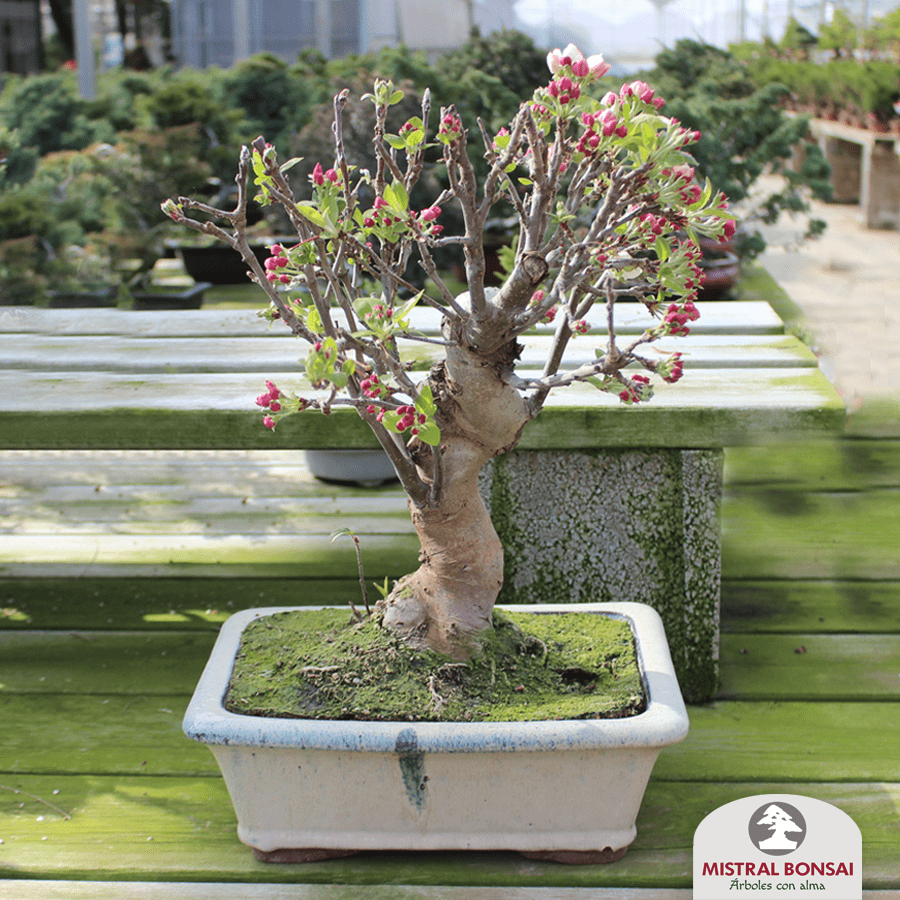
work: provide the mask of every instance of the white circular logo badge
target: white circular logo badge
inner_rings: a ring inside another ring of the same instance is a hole
[[[752,842],[760,851],[773,856],[783,856],[794,852],[803,842],[806,836],[807,827],[804,817],[796,807],[782,801],[764,804],[757,809],[749,820],[749,835]]]

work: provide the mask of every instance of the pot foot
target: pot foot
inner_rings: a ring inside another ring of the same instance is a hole
[[[627,847],[614,850],[608,847],[601,850],[577,851],[556,850],[552,851],[520,851],[520,855],[532,860],[548,862],[553,862],[571,865],[587,865],[606,864],[618,861],[626,855]]]
[[[286,848],[269,851],[263,851],[257,848],[251,848],[256,859],[262,862],[271,863],[294,864],[309,863],[355,855],[361,851],[355,850],[312,848]]]

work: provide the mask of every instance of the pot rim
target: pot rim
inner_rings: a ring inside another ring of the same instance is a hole
[[[280,612],[324,607],[270,607],[244,610],[231,616],[224,624],[185,715],[182,727],[189,738],[209,745],[368,752],[459,752],[568,751],[636,747],[650,749],[678,743],[688,733],[689,721],[670,656],[661,619],[652,607],[638,603],[625,603],[520,604],[498,607],[533,613],[594,612],[624,619],[631,623],[648,704],[644,712],[628,718],[518,722],[378,722],[259,717],[231,713],[223,705],[242,631],[253,620]]]

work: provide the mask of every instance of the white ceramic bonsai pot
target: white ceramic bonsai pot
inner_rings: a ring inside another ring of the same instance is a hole
[[[515,606],[517,610],[539,612],[590,611],[626,618],[632,624],[648,701],[647,710],[632,718],[508,723],[372,722],[261,718],[230,713],[222,706],[243,628],[254,619],[285,610],[277,607],[236,613],[225,623],[183,721],[186,735],[209,746],[220,766],[238,818],[238,836],[261,860],[290,862],[306,861],[368,850],[510,850],[564,862],[608,862],[620,858],[636,835],[635,821],[659,749],[684,739],[689,723],[658,614],[649,606],[633,603]]]

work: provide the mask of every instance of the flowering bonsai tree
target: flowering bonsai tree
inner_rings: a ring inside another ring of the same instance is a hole
[[[428,92],[420,112],[393,134],[387,132],[387,111],[403,97],[388,81],[377,81],[368,99],[374,104],[376,171],[352,171],[342,149],[342,112],[348,93],[335,97],[334,165],[313,168],[310,199],[296,199],[286,173],[295,159],[279,165],[274,149],[261,137],[243,149],[237,179],[238,203],[230,212],[182,197],[162,207],[176,222],[217,237],[239,250],[271,303],[267,314],[309,344],[304,370],[314,392],[301,396],[268,382],[257,402],[270,429],[288,415],[350,407],[368,424],[392,462],[405,491],[421,547],[420,568],[400,579],[378,606],[384,625],[410,643],[464,658],[477,647],[479,635],[491,627],[492,608],[503,580],[503,551],[478,490],[478,474],[487,461],[516,447],[528,422],[539,414],[551,391],[584,381],[630,405],[650,400],[655,378],[674,383],[683,375],[680,355],[645,354],[646,348],[663,336],[686,335],[699,314],[694,301],[700,282],[696,236],[730,237],[735,227],[722,196],[697,183],[687,147],[700,136],[660,113],[664,104],[645,83],[635,81],[598,99],[590,97],[590,86],[609,69],[600,56],[586,58],[572,45],[547,55],[552,77],[498,134],[467,134],[454,107],[441,109],[433,138]],[[297,242],[275,246],[262,266],[246,243],[246,207],[252,178],[262,203],[281,205],[297,232]],[[486,288],[482,235],[489,216],[505,202],[520,223],[513,266],[501,288]],[[554,334],[541,373],[516,373],[520,336],[542,323],[553,322]],[[412,210],[408,197],[438,147],[448,185],[426,209]],[[432,251],[447,244],[463,247],[468,291],[455,297],[437,270]],[[616,303],[624,297],[641,302],[654,317],[644,333],[623,342],[615,330]],[[444,353],[424,378],[416,375],[400,350],[415,341],[437,342]],[[408,318],[416,303],[433,307],[443,316],[440,339],[415,333]],[[563,358],[571,339],[583,334],[596,341],[596,357],[589,363],[563,370]],[[409,266],[417,263],[428,274],[436,297],[416,290],[405,277]],[[449,204],[459,204],[463,233],[445,234],[439,219]],[[484,153],[488,166],[485,178],[477,179],[470,152]]]

